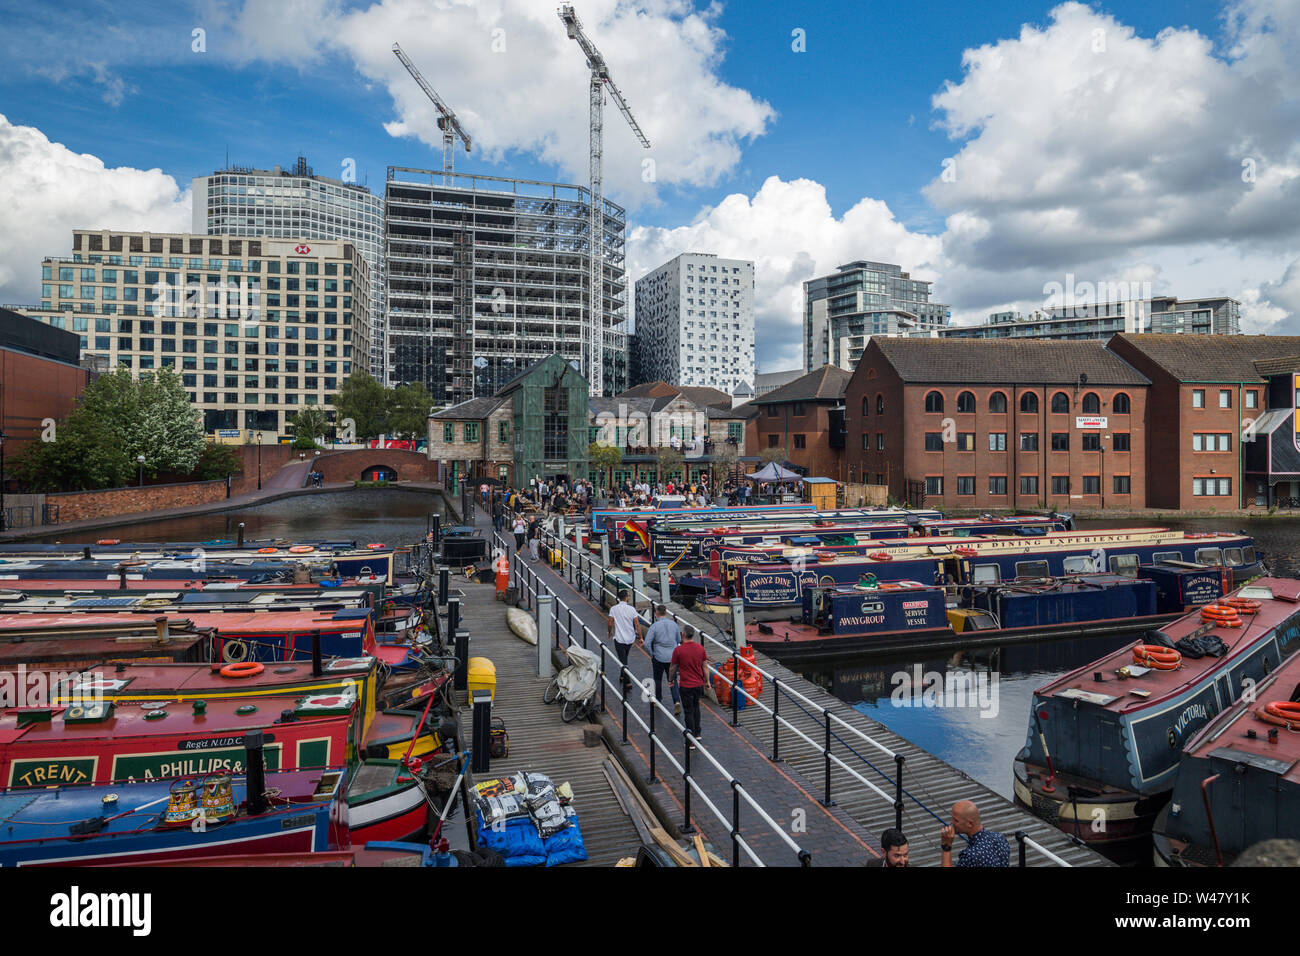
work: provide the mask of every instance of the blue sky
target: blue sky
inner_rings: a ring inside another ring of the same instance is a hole
[[[1002,307],[1034,307],[1039,287],[1065,270],[1149,278],[1160,292],[1193,280],[1257,305],[1260,327],[1288,320],[1300,289],[1296,233],[1259,211],[1240,229],[1214,226],[1237,210],[1241,198],[1217,184],[1205,218],[1174,229],[1147,229],[1131,198],[1160,207],[1151,185],[1186,196],[1198,136],[1222,151],[1225,180],[1235,180],[1240,158],[1227,143],[1247,143],[1277,171],[1297,159],[1296,135],[1277,132],[1295,117],[1294,71],[1275,77],[1276,100],[1234,117],[1231,96],[1295,54],[1294,30],[1278,29],[1296,0],[1234,0],[1082,6],[1029,2],[905,4],[729,2],[579,0],[576,6],[648,135],[662,175],[649,187],[634,176],[642,155],[613,104],[606,107],[607,193],[629,207],[629,269],[634,276],[689,247],[756,258],[760,275],[759,367],[786,364],[795,356],[797,283],[851,258],[887,258],[936,281],[935,296],[965,322]],[[437,165],[429,108],[387,48],[396,38],[477,135],[475,154],[457,153],[457,169],[585,184],[586,94],[581,59],[546,0],[388,0],[346,4],[321,0],[194,4],[76,2],[62,6],[56,23],[42,7],[0,2],[0,53],[12,67],[0,74],[0,115],[75,153],[93,155],[110,170],[162,170],[141,195],[127,186],[110,202],[81,202],[40,216],[61,236],[80,226],[119,226],[112,215],[150,223],[176,220],[165,177],[179,186],[226,163],[284,166],[302,152],[319,173],[337,176],[345,158],[380,192],[387,165]],[[33,251],[30,238],[21,248],[0,248],[0,302],[30,295],[39,255],[64,252],[65,239]],[[1184,144],[1187,168],[1172,174],[1164,157],[1136,154],[1117,165],[1103,141],[1138,142],[1149,132]],[[45,149],[51,176],[66,175],[56,148],[37,142],[27,156],[0,140],[0,174],[44,183],[30,167]],[[1110,38],[1105,69],[1035,52],[1039,45],[1074,52],[1098,29]],[[1136,99],[1162,123],[1202,83],[1202,111],[1165,130],[1124,108]],[[947,194],[936,181],[946,157],[982,173]],[[1133,231],[1091,202],[1090,194],[1133,209]],[[1062,162],[1077,164],[1077,189],[1043,186]],[[829,209],[781,237],[792,212],[816,208],[823,194]],[[963,53],[998,43],[999,63],[963,64]],[[1283,173],[1276,194],[1260,207],[1294,195],[1298,176]],[[748,210],[728,219],[709,212],[730,197]],[[1118,231],[1100,243],[1087,233],[1089,217]],[[503,31],[505,57],[487,53],[490,30]],[[424,131],[425,140],[388,133],[393,122]],[[782,186],[806,179],[815,186],[771,194],[771,176]],[[950,82],[962,93],[936,109],[934,99]],[[1081,103],[1112,96],[1100,120]],[[191,51],[194,28],[206,30],[206,52]],[[1079,158],[1059,148],[1079,128]],[[795,29],[805,31],[806,52],[791,50]],[[10,186],[35,214],[29,187]],[[1044,237],[1053,215],[1071,226]],[[1206,280],[1206,256],[1224,265]],[[1062,72],[1080,78],[1061,88]]]

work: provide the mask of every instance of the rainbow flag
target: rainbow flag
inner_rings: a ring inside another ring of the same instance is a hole
[[[629,519],[623,526],[623,530],[633,532],[640,540],[644,548],[650,549],[650,540],[644,524]]]

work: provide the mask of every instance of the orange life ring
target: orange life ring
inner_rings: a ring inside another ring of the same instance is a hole
[[[373,550],[381,550],[386,548],[386,545],[381,543],[370,543],[366,545],[366,549]]]
[[[1259,601],[1237,597],[1229,597],[1221,600],[1219,605],[1225,605],[1234,609],[1241,614],[1252,615],[1258,612],[1261,606]]]
[[[976,549],[968,547],[958,547],[954,549],[954,553],[962,557],[969,558],[977,557],[978,553]]]
[[[306,545],[296,545],[298,546],[293,546],[288,549],[291,554],[304,554],[313,552],[316,549],[312,546]]]
[[[257,553],[262,554],[269,554],[274,553],[278,550],[273,547],[267,547],[259,549]]]
[[[1231,606],[1222,604],[1210,604],[1201,608],[1201,620],[1225,627],[1236,628],[1242,627],[1243,623],[1238,615],[1237,609]]]
[[[893,559],[890,554],[882,551],[883,552],[875,552],[868,555],[869,558],[879,561],[889,561]]]
[[[1288,701],[1273,701],[1256,710],[1256,716],[1269,723],[1293,729],[1300,725],[1300,703]]]
[[[262,663],[255,661],[243,661],[222,666],[219,672],[221,676],[229,678],[246,678],[255,676],[262,673],[265,668]]]
[[[108,546],[120,544],[120,539],[100,539],[95,543],[100,546]]]
[[[1162,670],[1170,670],[1177,669],[1181,661],[1181,654],[1176,650],[1157,645],[1136,645],[1133,650],[1134,663]]]

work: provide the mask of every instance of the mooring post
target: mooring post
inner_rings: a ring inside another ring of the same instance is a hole
[[[660,599],[662,603],[667,604],[670,600],[670,580],[668,566],[664,564],[660,564],[657,569],[658,575]]]
[[[747,647],[744,617],[744,602],[742,598],[732,598],[730,602],[733,636],[737,648]]]
[[[548,679],[553,676],[552,654],[554,619],[554,596],[549,594],[539,594],[536,601],[537,615],[536,619],[537,629],[537,677]]]

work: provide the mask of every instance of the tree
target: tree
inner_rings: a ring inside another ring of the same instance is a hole
[[[712,445],[712,452],[714,460],[711,467],[715,490],[721,488],[722,484],[732,472],[739,457],[739,451],[736,445],[719,442]]]
[[[294,427],[295,438],[293,444],[294,448],[317,448],[316,439],[323,435],[329,427],[329,422],[326,413],[318,406],[312,404],[304,407],[293,417],[292,423]]]
[[[684,458],[680,451],[669,447],[660,447],[656,452],[660,480],[666,482],[672,474],[680,472],[684,463]]]
[[[589,447],[589,458],[592,467],[606,473],[606,486],[612,488],[613,484],[611,471],[622,464],[623,458],[622,451],[618,447],[599,443],[592,443]]]
[[[356,439],[360,441],[387,433],[390,404],[390,391],[366,372],[354,372],[343,383],[335,397],[334,402],[340,424],[346,419],[351,419],[354,425]]]
[[[762,449],[759,456],[762,463],[767,464],[774,462],[782,465],[786,459],[786,447],[782,447],[768,448]]]
[[[236,453],[234,446],[224,444],[208,443],[200,457],[194,472],[195,479],[202,481],[221,479],[229,475],[242,473],[243,461],[242,455]]]
[[[387,426],[390,435],[417,440],[428,436],[428,420],[433,402],[423,382],[415,382],[389,390]]]
[[[181,378],[173,369],[165,366],[146,376],[142,376],[138,383],[138,413],[137,439],[132,452],[145,455],[145,469],[154,474],[163,471],[185,474],[193,471],[206,447],[199,415],[191,404]]]

